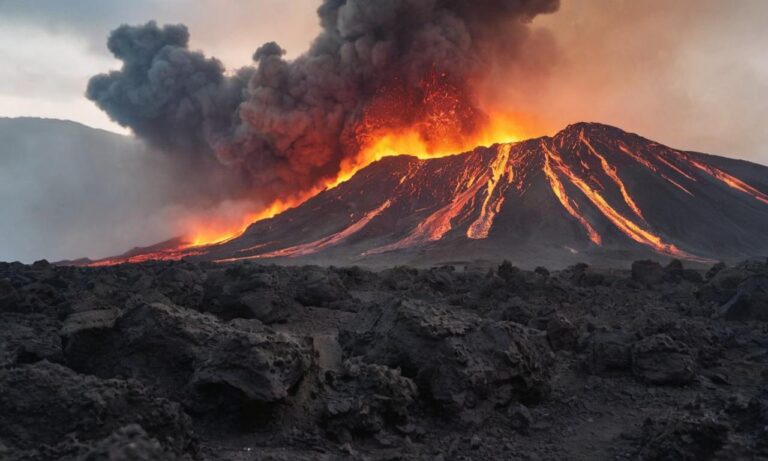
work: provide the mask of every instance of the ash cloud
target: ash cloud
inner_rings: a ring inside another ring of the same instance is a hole
[[[160,148],[207,189],[231,198],[254,197],[266,201],[308,190],[335,176],[344,160],[354,156],[371,131],[416,125],[423,128],[426,136],[457,136],[473,131],[483,116],[471,83],[481,80],[496,67],[518,59],[528,40],[530,20],[539,15],[556,11],[560,0],[324,0],[317,12],[322,29],[307,52],[294,60],[285,60],[283,48],[271,41],[253,53],[254,65],[229,74],[220,62],[188,48],[189,34],[184,25],[159,26],[153,22],[140,26],[123,26],[114,31],[108,41],[109,50],[124,63],[121,70],[92,78],[86,95],[118,122],[152,145]],[[435,114],[447,107],[458,114],[443,133],[429,122]],[[427,92],[445,96],[441,101],[424,98]]]

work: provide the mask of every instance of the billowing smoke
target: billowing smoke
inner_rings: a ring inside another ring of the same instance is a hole
[[[122,26],[112,33],[107,46],[124,64],[122,70],[92,78],[86,94],[117,122],[132,129],[139,137],[162,149],[191,171],[216,178],[212,183],[232,198],[253,197],[265,201],[306,191],[337,175],[343,162],[353,157],[379,133],[406,127],[417,129],[426,141],[465,136],[479,129],[486,116],[478,105],[474,87],[499,66],[515,61],[525,45],[529,22],[537,15],[556,11],[560,0],[324,0],[318,11],[322,31],[305,54],[292,61],[284,60],[284,52],[277,43],[266,43],[255,52],[253,66],[228,74],[220,62],[188,49],[189,34],[183,25],[160,27],[152,22],[138,27]]]

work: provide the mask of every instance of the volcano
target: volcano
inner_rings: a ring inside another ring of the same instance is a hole
[[[578,122],[555,135],[509,144],[500,144],[449,157],[424,160],[406,155],[385,158],[369,165],[346,182],[326,190],[297,207],[251,225],[242,235],[226,242],[206,247],[137,250],[96,264],[182,258],[226,262],[246,260],[295,263],[386,265],[397,264],[422,265],[469,261],[506,259],[523,266],[543,265],[560,266],[578,261],[609,265],[639,258],[674,258],[704,262],[768,255],[768,168],[744,161],[699,153],[677,150],[610,126]]]

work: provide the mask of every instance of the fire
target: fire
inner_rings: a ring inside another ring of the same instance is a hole
[[[485,119],[485,123],[474,132],[466,136],[454,136],[437,139],[433,138],[420,127],[414,126],[397,129],[379,129],[366,133],[366,141],[357,154],[343,161],[337,174],[323,182],[322,186],[298,193],[294,197],[273,202],[257,212],[248,213],[234,221],[219,221],[199,220],[188,224],[192,231],[184,239],[187,243],[185,247],[190,249],[224,243],[239,236],[253,223],[273,217],[289,209],[300,205],[323,190],[335,187],[347,181],[363,168],[386,157],[401,155],[410,155],[422,159],[438,158],[458,154],[472,150],[479,146],[488,146],[516,142],[531,136],[534,132],[533,122],[520,115],[502,112],[494,112]]]

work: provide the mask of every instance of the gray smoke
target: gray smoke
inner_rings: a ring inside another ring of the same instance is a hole
[[[515,60],[528,35],[527,23],[537,15],[556,11],[560,0],[324,0],[318,11],[322,30],[307,53],[292,61],[285,60],[282,48],[273,42],[260,46],[253,56],[254,64],[229,76],[220,62],[188,49],[189,33],[183,25],[159,27],[154,21],[139,27],[123,26],[113,32],[107,46],[123,63],[122,70],[92,78],[86,94],[122,126],[130,127],[139,137],[162,149],[188,171],[217,179],[205,182],[206,187],[226,185],[227,196],[256,197],[265,201],[307,190],[336,175],[343,160],[355,155],[371,131],[406,126],[419,126],[426,136],[459,136],[476,130],[484,115],[477,106],[470,82],[482,80],[493,68]],[[430,122],[437,113],[451,113],[447,130]]]

